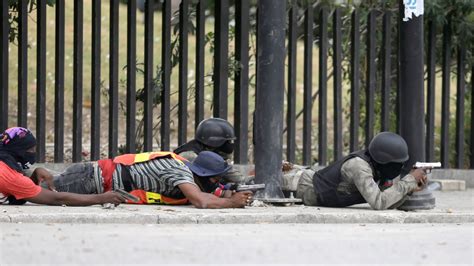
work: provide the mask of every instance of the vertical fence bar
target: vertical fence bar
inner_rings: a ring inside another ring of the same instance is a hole
[[[304,29],[304,98],[303,102],[304,106],[303,119],[303,165],[312,165],[312,156],[311,151],[312,146],[311,142],[312,116],[312,62],[313,30],[313,8],[311,4],[308,4],[305,14]]]
[[[187,65],[188,55],[188,8],[189,4],[188,0],[182,0],[181,3],[179,17],[180,15],[179,36],[179,91],[178,130],[178,145],[185,144],[187,137],[187,100],[188,96],[187,89],[187,71],[188,63]]]
[[[28,72],[28,65],[27,63],[28,53],[28,1],[27,0],[21,0],[17,3],[19,4],[18,37],[18,125],[27,128],[28,96],[27,88],[28,86],[27,80]]]
[[[171,67],[171,0],[166,0],[163,2],[162,27],[162,81],[161,104],[161,150],[170,150],[170,89]]]
[[[470,168],[474,170],[474,64],[472,65],[471,74],[471,110],[470,117],[471,115],[470,126],[471,124],[470,133]]]
[[[9,59],[9,12],[9,1],[0,1],[0,11],[1,15],[0,22],[0,40],[1,44],[0,53],[0,68],[1,72],[0,85],[0,111],[2,115],[0,117],[0,126],[2,133],[8,126],[8,99],[9,63],[8,65]]]
[[[74,91],[73,96],[73,162],[78,162],[82,160],[82,116],[83,94],[83,23],[83,0],[74,0],[74,54],[73,63],[74,67],[73,84]]]
[[[396,77],[397,81],[396,92],[396,104],[395,108],[396,120],[396,131],[399,135],[401,132],[401,119],[400,115],[402,111],[401,108],[401,88],[402,90],[401,83],[401,67],[400,69],[401,61],[401,25],[400,21],[402,21],[402,17],[400,17],[404,15],[404,9],[403,2],[399,1],[399,10],[397,19],[398,23],[397,30],[397,62]]]
[[[58,163],[64,161],[64,77],[64,70],[65,62],[64,64],[65,48],[65,0],[57,0],[55,5],[56,11],[56,18],[55,29],[56,33],[55,40],[55,112],[54,155],[54,162]]]
[[[100,150],[101,114],[100,110],[101,82],[100,64],[101,50],[101,0],[93,0],[92,5],[92,72],[91,95],[92,99],[91,122],[91,160],[98,160],[100,156]]]
[[[458,48],[457,73],[457,89],[456,124],[456,168],[464,168],[464,140],[465,135],[464,130],[465,130],[464,123],[464,116],[465,107],[464,109],[465,97],[465,66],[466,50],[464,45],[460,45]]]
[[[328,18],[327,11],[326,7],[322,7],[320,11],[319,24],[320,24],[319,41],[319,111],[319,116],[318,153],[318,161],[320,165],[326,165],[327,159],[327,73],[328,47],[328,43],[327,22]]]
[[[109,155],[108,153],[109,158],[113,158],[117,155],[118,141],[118,61],[119,63],[118,54],[118,47],[119,33],[118,28],[119,4],[119,0],[110,0],[110,30],[109,51],[110,55],[109,68]]]
[[[206,0],[201,0],[197,3],[196,12],[196,70],[195,109],[195,129],[198,125],[204,118],[204,82],[205,68],[204,59],[205,37],[205,18]]]
[[[288,76],[287,83],[288,81],[287,108],[287,121],[286,125],[287,129],[287,161],[294,163],[295,162],[296,130],[296,78],[297,38],[297,22],[298,8],[296,0],[292,0],[290,4],[289,16],[288,43]]]
[[[382,89],[382,93],[381,97],[382,101],[381,118],[381,131],[390,131],[390,120],[389,116],[390,112],[390,102],[391,80],[391,44],[392,40],[391,21],[392,15],[390,11],[385,11],[383,18],[383,50]]]
[[[213,111],[214,117],[219,117],[227,120],[227,108],[228,86],[228,52],[229,24],[229,0],[221,0],[219,1],[215,1],[215,33],[214,68],[214,86]]]
[[[145,94],[144,101],[144,151],[151,151],[153,143],[153,98],[154,92],[153,75],[154,71],[153,62],[153,34],[154,28],[153,24],[154,2],[152,1],[145,1],[145,38],[144,43],[145,47],[145,73],[144,90]]]
[[[135,131],[136,125],[136,59],[136,0],[129,0],[127,6],[127,95],[126,106],[127,104],[126,127],[126,152],[130,153],[134,153],[136,150],[136,135]]]
[[[46,136],[45,132],[46,128],[46,29],[46,0],[39,0],[37,3],[37,52],[37,85],[36,89],[37,93],[36,113],[37,117],[36,122],[36,131],[37,147],[36,149],[38,162],[44,162],[45,158],[45,146]]]
[[[374,131],[374,103],[376,83],[376,31],[375,26],[376,20],[375,11],[369,11],[367,22],[368,20],[367,31],[367,67],[366,102],[366,106],[365,143],[365,147],[369,147],[368,146],[370,142],[373,137]]]
[[[358,141],[359,137],[359,130],[360,108],[359,104],[360,78],[360,44],[359,11],[355,9],[352,14],[351,41],[351,103],[350,126],[350,153],[359,149],[359,145]]]
[[[442,66],[443,70],[442,75],[442,101],[441,134],[441,162],[444,168],[449,168],[449,119],[450,113],[449,109],[450,101],[450,76],[451,68],[450,64],[451,60],[451,30],[450,28],[451,20],[449,17],[448,22],[444,27],[443,34],[443,53]]]
[[[235,84],[234,123],[236,130],[237,142],[234,157],[235,163],[248,164],[248,111],[249,107],[248,100],[248,85],[249,81],[248,77],[249,69],[249,54],[248,50],[249,44],[249,0],[236,1],[236,37],[235,41],[236,61],[241,63],[235,74]]]
[[[336,8],[333,15],[333,49],[334,81],[334,98],[333,96],[334,104],[334,162],[342,157],[342,151],[343,147],[342,140],[342,50],[341,15],[340,10]]]
[[[433,20],[428,23],[428,37],[427,66],[427,107],[426,122],[427,120],[426,133],[426,155],[427,161],[434,161],[434,139],[435,129],[434,125],[435,121],[435,110],[436,78],[436,25]]]

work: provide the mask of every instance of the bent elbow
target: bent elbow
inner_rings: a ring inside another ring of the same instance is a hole
[[[387,210],[389,206],[386,206],[388,205],[382,202],[377,203],[377,202],[373,204],[369,204],[373,210]]]

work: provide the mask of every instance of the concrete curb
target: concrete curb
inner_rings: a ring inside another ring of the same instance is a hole
[[[330,212],[320,211],[316,210],[309,212],[256,212],[246,213],[242,212],[232,213],[233,212],[225,213],[161,213],[157,214],[143,213],[118,212],[108,211],[101,213],[84,213],[80,212],[60,213],[14,213],[10,214],[6,213],[0,214],[0,223],[72,223],[76,224],[80,223],[135,224],[263,224],[267,223],[272,224],[290,223],[309,224],[318,224],[335,223],[339,224],[356,223],[474,223],[474,213],[437,212],[433,213],[420,211],[421,212],[383,211],[371,211],[365,210],[346,212],[341,211],[337,212]]]

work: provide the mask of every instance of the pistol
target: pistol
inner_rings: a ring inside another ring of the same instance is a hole
[[[256,184],[252,185],[238,185],[236,189],[237,192],[245,191],[249,191],[256,192],[256,191],[265,189],[265,184]]]
[[[118,193],[126,199],[131,201],[134,202],[139,202],[140,200],[139,198],[134,195],[131,194],[122,189],[118,188],[117,189],[113,191]]]
[[[412,167],[416,168],[420,168],[428,170],[427,171],[427,173],[430,173],[433,168],[440,168],[442,166],[441,163],[442,162],[416,162],[414,166]]]

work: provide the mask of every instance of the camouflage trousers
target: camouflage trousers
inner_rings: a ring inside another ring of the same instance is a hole
[[[297,185],[296,196],[297,198],[301,198],[302,199],[304,204],[308,206],[316,206],[317,204],[317,196],[314,190],[313,180],[313,176],[316,172],[312,169],[305,169],[301,171],[300,177]]]

